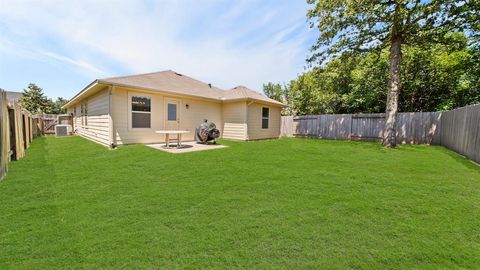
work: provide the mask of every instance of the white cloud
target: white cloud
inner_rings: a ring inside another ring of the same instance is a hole
[[[119,70],[133,73],[148,72],[166,69],[172,69],[225,88],[241,84],[261,90],[261,84],[270,81],[287,81],[294,78],[297,73],[302,71],[306,54],[306,42],[309,32],[306,26],[303,5],[280,1],[267,2],[263,1],[155,1],[149,2],[127,1],[0,1],[0,24],[19,40],[23,39],[34,46],[30,51],[89,72],[93,76],[118,75]],[[55,50],[61,47],[61,53]],[[78,90],[84,86],[79,84]]]
[[[55,60],[59,61],[76,66],[82,69],[84,69],[93,73],[98,74],[107,75],[108,73],[98,68],[91,64],[81,60],[77,60],[61,55],[51,52],[40,50],[36,51],[41,55],[51,58]]]

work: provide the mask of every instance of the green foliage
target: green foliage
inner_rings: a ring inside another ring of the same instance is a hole
[[[312,56],[307,60],[311,63],[317,62],[322,63],[331,58],[347,54],[379,51],[385,48],[389,48],[388,80],[387,84],[388,90],[386,105],[386,116],[383,145],[387,147],[395,147],[395,128],[396,114],[401,107],[409,108],[405,104],[399,105],[399,96],[401,92],[403,79],[402,74],[402,47],[406,45],[413,47],[420,46],[428,46],[441,43],[446,34],[457,31],[467,33],[475,39],[479,29],[478,23],[480,18],[480,5],[478,0],[397,0],[375,1],[329,0],[306,0],[310,4],[314,4],[307,14],[312,26],[318,28],[319,36],[316,42],[312,47]],[[414,108],[422,107],[429,107],[442,97],[437,96],[417,97],[415,90],[412,94],[412,100],[422,101],[421,105],[416,103]],[[429,88],[419,89],[423,92],[433,93]],[[363,103],[368,103],[369,97],[363,96]],[[447,108],[452,104],[446,104]]]
[[[473,38],[478,34],[480,17],[480,5],[478,0],[426,0],[364,1],[312,0],[306,0],[312,6],[307,15],[311,25],[319,30],[319,36],[316,42],[312,47],[312,55],[309,61],[313,62],[317,61],[321,63],[335,56],[353,52],[367,52],[375,49],[388,47],[392,38],[399,38],[402,44],[414,46],[441,42],[444,35],[452,31],[469,32]]]
[[[44,94],[43,89],[32,83],[30,83],[24,91],[20,99],[20,102],[23,108],[24,108],[32,113],[46,113],[50,111],[52,107],[50,106],[52,105]]]
[[[68,102],[66,99],[60,97],[59,96],[55,102],[51,99],[46,97],[43,92],[43,89],[32,83],[30,83],[24,91],[19,101],[21,103],[22,107],[35,114],[40,113],[57,114],[61,114],[65,112],[61,107]]]
[[[269,83],[263,85],[263,91],[266,96],[273,99],[281,102],[285,104],[291,104],[292,100],[292,96],[291,98],[290,93],[288,90],[288,88],[285,84],[273,83],[269,82]],[[291,106],[287,107],[282,109],[282,115],[290,115],[292,114],[291,110]]]
[[[403,50],[402,89],[400,93],[400,111],[431,111],[446,110],[480,102],[480,50],[478,46],[468,46],[468,39],[462,33],[452,33],[444,37],[444,42],[431,45],[417,46],[404,46]],[[296,114],[353,113],[376,113],[385,111],[385,102],[387,93],[388,71],[388,49],[383,49],[364,54],[353,53],[347,54],[334,58],[323,66],[315,68],[305,73],[301,74],[287,85],[285,90],[292,100],[289,104]]]
[[[302,74],[296,80],[291,82],[290,85],[291,96],[293,97],[293,111],[297,114],[317,114],[321,112],[329,113],[333,113],[337,103],[335,92],[330,91],[328,74],[323,73],[318,70],[313,70],[313,71]]]
[[[263,90],[264,94],[270,98],[271,98],[278,101],[283,102],[285,101],[285,93],[286,95],[285,88],[281,86],[283,85],[277,83],[273,83],[269,82],[269,83],[263,85]]]
[[[174,155],[141,145],[120,146],[115,152],[78,136],[64,138],[46,137],[35,139],[24,159],[12,163],[7,177],[0,185],[0,269],[260,269],[476,269],[480,263],[480,169],[469,161],[441,147],[417,146],[400,146],[397,150],[383,149],[377,143],[318,140],[289,139],[243,142],[223,141],[229,148]]]
[[[52,113],[57,114],[61,114],[65,113],[65,109],[62,109],[62,106],[66,104],[69,101],[61,97],[58,97],[52,105],[53,105],[52,109]]]
[[[458,92],[463,90],[465,86],[465,77],[469,72],[468,62],[471,56],[467,47],[467,40],[464,35],[453,34],[446,37],[447,45],[435,44],[428,48],[408,47],[404,50],[404,67],[402,72],[403,82],[400,102],[400,106],[403,111],[429,111],[453,109],[453,108],[466,105],[475,101],[468,98],[461,100],[459,98]]]

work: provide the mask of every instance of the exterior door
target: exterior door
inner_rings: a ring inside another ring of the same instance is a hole
[[[180,101],[175,99],[166,99],[165,102],[165,107],[166,111],[165,114],[166,120],[165,129],[168,130],[179,130],[180,128],[180,112],[179,114],[180,108]]]

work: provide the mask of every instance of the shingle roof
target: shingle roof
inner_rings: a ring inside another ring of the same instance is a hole
[[[223,101],[249,99],[284,106],[284,104],[275,100],[271,99],[266,96],[248,88],[243,86],[238,86],[229,90],[224,90],[171,70],[165,71],[127,76],[107,78],[98,80],[98,83],[105,84],[113,84],[147,89],[174,93]]]
[[[76,103],[76,101],[81,100],[83,96],[99,89],[98,85],[112,84],[114,85],[146,89],[152,91],[166,92],[170,93],[197,97],[220,101],[249,100],[258,101],[280,106],[286,106],[278,101],[271,99],[266,96],[248,88],[243,86],[238,86],[229,90],[223,90],[219,88],[171,70],[126,76],[99,79],[94,81],[73,97],[64,107],[67,108]]]
[[[284,104],[278,101],[272,99],[258,92],[248,88],[244,86],[238,86],[224,92],[223,100],[245,99],[249,99],[267,102],[276,104],[280,105],[284,105]]]
[[[187,76],[170,70],[165,71],[143,74],[127,76],[107,78],[99,80],[99,83],[113,84],[117,84],[143,88],[154,90],[171,92],[188,95],[208,98],[213,99],[220,99],[224,91],[220,89]]]

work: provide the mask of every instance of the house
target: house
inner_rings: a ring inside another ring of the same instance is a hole
[[[243,86],[238,86],[229,90],[223,90],[176,72],[170,70],[160,72],[95,80],[76,95],[64,106],[69,114],[73,115],[74,129],[77,134],[104,145],[110,146],[139,143],[155,143],[164,142],[165,136],[154,132],[158,130],[187,130],[191,131],[187,136],[183,135],[182,140],[189,141],[194,140],[195,128],[206,119],[215,123],[220,131],[224,139],[247,140],[278,138],[280,133],[281,110],[284,104]]]

